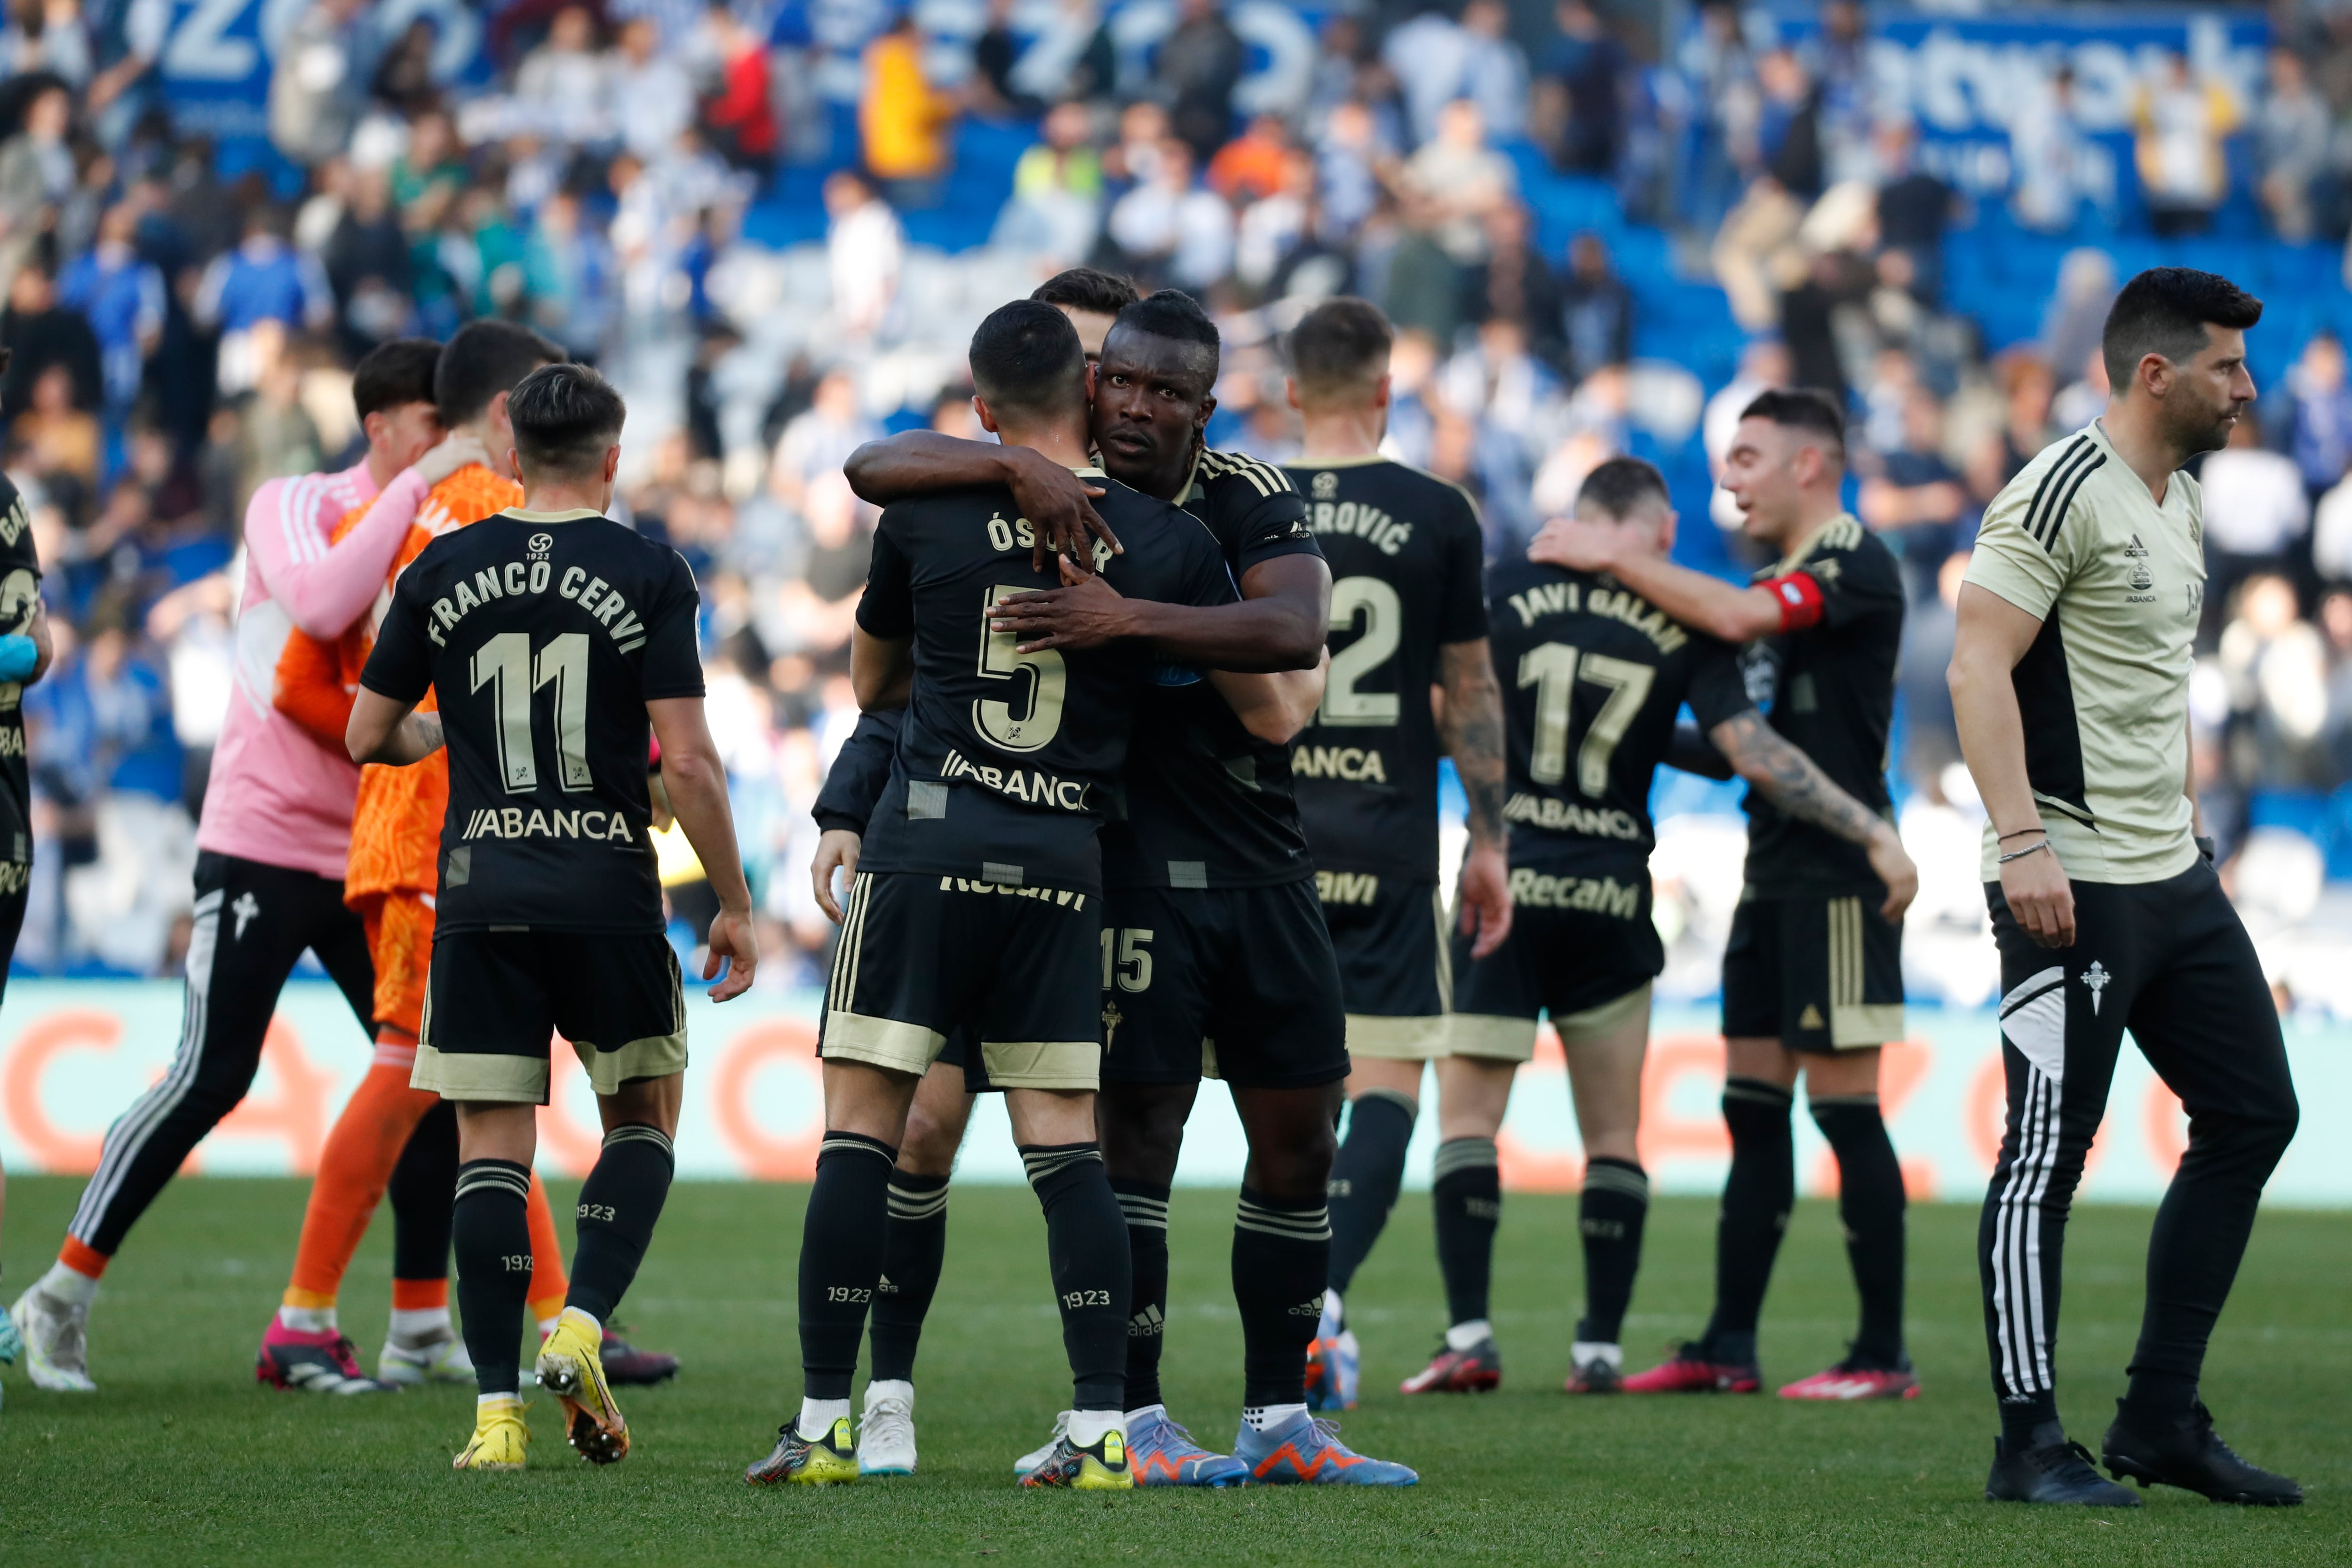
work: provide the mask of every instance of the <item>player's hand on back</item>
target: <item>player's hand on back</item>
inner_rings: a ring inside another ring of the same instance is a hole
[[[1052,648],[1088,649],[1127,635],[1128,601],[1099,576],[1084,571],[1066,553],[1059,562],[1064,588],[1013,595],[1000,602],[992,615],[991,630],[1019,637],[1018,652],[1025,653]]]
[[[1458,902],[1462,932],[1474,937],[1472,958],[1486,958],[1500,946],[1510,931],[1512,911],[1507,858],[1501,844],[1472,845],[1465,858],[1461,877]]]
[[[1033,569],[1043,571],[1049,556],[1055,553],[1090,563],[1097,538],[1118,553],[1124,549],[1091,501],[1108,492],[1100,485],[1090,483],[1053,459],[1026,447],[1005,447],[1005,456],[1012,465],[1009,486],[1019,511],[1034,529]]]
[[[708,994],[712,1001],[724,1003],[751,988],[760,959],[750,910],[731,911],[722,910],[710,922],[702,979],[718,982]],[[719,979],[723,962],[729,966],[724,979]]]
[[[1998,867],[2004,900],[2018,923],[2039,946],[2051,949],[2072,946],[2075,939],[2075,915],[2071,883],[2053,847],[2026,854]],[[2021,837],[2003,845],[2006,851],[2045,840]]]
[[[1534,563],[1588,572],[1603,572],[1614,569],[1619,531],[1597,523],[1570,517],[1556,517],[1548,521],[1530,542],[1527,557]]]
[[[489,454],[481,441],[471,434],[452,434],[422,455],[414,465],[415,471],[429,485],[435,485],[470,464],[489,465]]]
[[[845,896],[854,880],[862,846],[862,836],[850,830],[838,828],[823,831],[810,868],[815,900],[829,920],[837,924],[844,922],[844,912],[834,892],[835,871],[840,871],[842,894]]]
[[[1918,871],[1892,825],[1884,825],[1866,845],[1872,869],[1887,888],[1887,898],[1882,905],[1881,913],[1889,923],[1898,922],[1918,891]]]

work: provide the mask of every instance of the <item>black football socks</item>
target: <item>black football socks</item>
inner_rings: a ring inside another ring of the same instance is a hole
[[[1232,1254],[1232,1280],[1244,1340],[1244,1410],[1304,1405],[1306,1362],[1319,1324],[1325,1283],[1330,1276],[1333,1234],[1327,1205],[1310,1200],[1303,1203],[1273,1199],[1244,1185],[1239,1194]]]
[[[1496,1145],[1490,1137],[1462,1137],[1443,1141],[1435,1151],[1432,1193],[1436,1249],[1448,1301],[1449,1323],[1456,1326],[1487,1321],[1494,1243],[1502,1207]]]
[[[1127,1409],[1140,1410],[1163,1403],[1160,1376],[1169,1287],[1168,1212],[1171,1194],[1170,1186],[1114,1177],[1109,1183],[1124,1216],[1131,1261],[1130,1313],[1127,1327],[1125,1370]]]
[[[607,1131],[598,1158],[583,1185],[576,1210],[577,1240],[566,1304],[605,1322],[637,1274],[675,1175],[672,1140],[656,1126],[625,1121]]]
[[[1073,1410],[1083,1412],[1122,1412],[1129,1407],[1125,1394],[1131,1281],[1127,1223],[1102,1162],[1098,1143],[1087,1142],[1055,1145],[1018,1145],[1027,1174],[1045,1216],[1051,1273],[1074,1384]]]
[[[1589,1160],[1578,1211],[1585,1270],[1586,1314],[1575,1331],[1578,1342],[1618,1344],[1640,1262],[1650,1195],[1649,1179],[1639,1163],[1601,1155]]]
[[[464,1337],[481,1394],[517,1394],[520,1387],[520,1342],[532,1264],[532,1251],[526,1209],[530,1176],[529,1167],[509,1160],[483,1159],[463,1163],[457,1173],[452,1224]]]
[[[898,1152],[878,1140],[845,1131],[828,1131],[822,1141],[805,1215],[798,1280],[798,1308],[806,1401],[845,1402],[849,1397],[866,1318],[882,1271],[886,1249],[887,1194]]]
[[[1853,1347],[1853,1359],[1872,1368],[1893,1369],[1902,1365],[1906,1249],[1906,1194],[1900,1165],[1885,1128],[1876,1093],[1811,1098],[1811,1113],[1835,1154],[1840,1173],[1840,1209],[1851,1268],[1860,1299],[1860,1329]]]
[[[1732,1145],[1732,1159],[1718,1216],[1716,1305],[1705,1339],[1706,1359],[1732,1364],[1754,1364],[1756,1328],[1776,1256],[1793,1206],[1795,1181],[1790,1090],[1763,1080],[1734,1076],[1726,1082],[1721,1102]]]
[[[1328,1207],[1332,1235],[1330,1287],[1344,1293],[1381,1232],[1401,1190],[1407,1149],[1417,1116],[1417,1102],[1412,1098],[1383,1089],[1370,1089],[1350,1101],[1347,1136],[1337,1152],[1328,1181]]]
[[[441,1100],[426,1112],[411,1134],[387,1182],[385,1195],[394,1216],[393,1279],[402,1281],[445,1281],[448,1279],[453,1232],[453,1194],[459,1163],[454,1102]]]
[[[911,1382],[921,1331],[942,1271],[950,1177],[917,1175],[899,1168],[892,1173],[887,1185],[887,1221],[883,1269],[871,1311],[871,1376],[876,1381]]]

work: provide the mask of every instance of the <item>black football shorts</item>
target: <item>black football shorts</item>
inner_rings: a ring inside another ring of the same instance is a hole
[[[1723,963],[1723,1030],[1729,1038],[1776,1038],[1790,1050],[1822,1053],[1872,1047],[1901,1040],[1906,1035],[1900,926],[1885,921],[1874,894],[1837,897],[1746,898],[1737,906]]]
[[[453,1100],[548,1103],[551,1082],[551,1043],[558,1034],[571,1044],[599,1094],[612,1094],[625,1082],[675,1075],[687,1066],[687,1029],[681,973],[675,952],[664,935],[462,930],[437,933],[429,967],[412,1086]]]
[[[1105,1081],[1189,1084],[1206,1075],[1244,1087],[1295,1088],[1338,1082],[1349,1072],[1339,975],[1312,879],[1252,889],[1118,889],[1108,895],[1101,948],[1102,1012],[1106,1038]]]
[[[1446,1053],[1445,1016],[1451,1007],[1451,951],[1444,939],[1448,915],[1435,883],[1364,873],[1320,871],[1316,879],[1340,977],[1346,1016],[1348,1048],[1352,1056],[1406,1060],[1431,1060]]]
[[[1510,932],[1501,946],[1484,959],[1471,959],[1472,936],[1453,932],[1454,1011],[1448,1022],[1448,1054],[1523,1062],[1532,1058],[1539,1017],[1548,1016],[1564,1043],[1572,1045],[1613,1029],[1629,1015],[1647,1016],[1651,983],[1664,967],[1664,950],[1643,898],[1634,919],[1600,910],[1538,907],[1523,902],[1515,907]]]
[[[1095,1089],[1098,1083],[1103,1027],[1099,990],[1101,898],[1095,892],[998,885],[927,872],[859,872],[835,952],[819,1054],[920,1076],[939,1056],[958,1024],[969,1025],[989,1082],[998,1089]]]

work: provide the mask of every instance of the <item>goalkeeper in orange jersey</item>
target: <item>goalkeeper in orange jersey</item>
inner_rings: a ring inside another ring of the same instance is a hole
[[[455,1192],[456,1131],[436,1096],[409,1087],[434,932],[439,836],[447,794],[446,761],[438,757],[414,768],[367,767],[360,782],[343,899],[363,920],[375,972],[376,1062],[330,1135],[310,1200],[291,1280],[268,1334],[273,1338],[331,1323],[341,1278],[389,1181],[435,1184],[446,1203]],[[434,539],[520,502],[522,490],[513,477],[507,393],[533,369],[566,358],[562,350],[527,329],[493,320],[465,326],[446,345],[435,374],[435,400],[454,440],[474,440],[488,458],[451,471],[426,494],[391,563],[385,591]],[[396,1268],[394,1315],[377,1369],[384,1382],[468,1381],[473,1371],[448,1320],[446,1228],[425,1272],[419,1259]],[[276,706],[316,736],[339,748],[376,626],[373,615],[332,642],[290,637],[278,666]],[[566,1287],[557,1235],[543,1189],[533,1177],[529,1207],[534,1264],[530,1300],[536,1318],[550,1326],[562,1310]],[[603,1361],[612,1382],[656,1382],[676,1373],[677,1358],[635,1350],[607,1334]]]

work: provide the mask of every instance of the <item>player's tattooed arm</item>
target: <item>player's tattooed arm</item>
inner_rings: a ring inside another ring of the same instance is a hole
[[[1917,893],[1917,872],[1893,826],[1832,782],[1808,755],[1769,727],[1757,710],[1749,709],[1713,727],[1708,737],[1738,773],[1785,814],[1823,828],[1867,849],[1873,868],[1889,890],[1881,912],[1891,921],[1898,919]]]
[[[859,498],[878,506],[934,491],[999,484],[1010,488],[1021,515],[1030,521],[1035,535],[1032,567],[1042,572],[1047,560],[1058,551],[1089,571],[1095,538],[1121,553],[1124,548],[1091,503],[1106,490],[1031,447],[969,440],[930,431],[909,431],[861,445],[844,464],[843,474]]]
[[[436,711],[415,711],[414,703],[401,701],[362,686],[356,694],[345,737],[347,752],[354,763],[404,766],[415,764],[442,749],[445,742],[442,716]]]
[[[1444,699],[1439,715],[1441,740],[1454,761],[1468,800],[1468,825],[1474,841],[1500,843],[1505,836],[1504,808],[1506,800],[1505,733],[1501,694],[1486,638],[1440,646],[1440,682]]]

